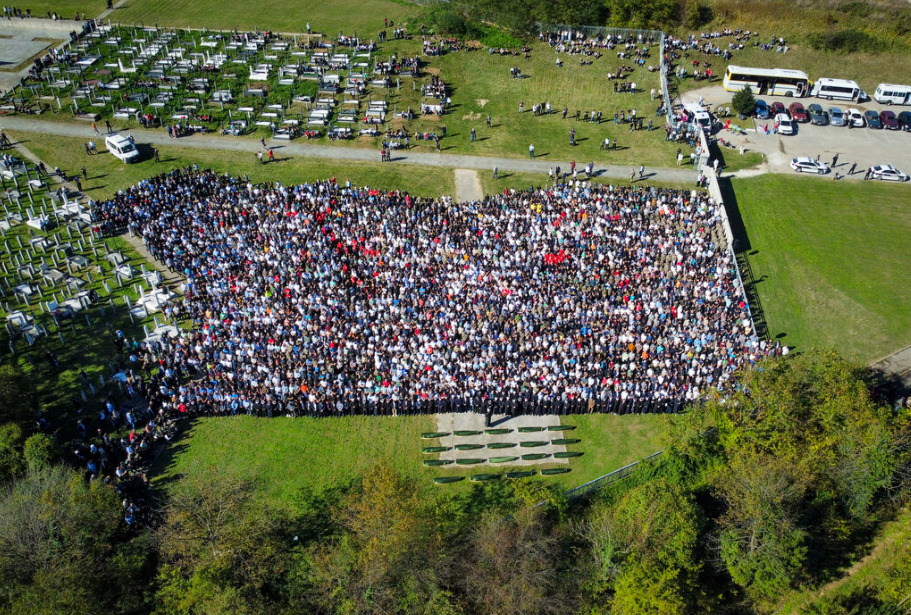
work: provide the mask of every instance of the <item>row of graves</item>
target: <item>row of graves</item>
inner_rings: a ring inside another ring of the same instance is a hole
[[[146,128],[175,125],[180,136],[188,133],[217,131],[225,135],[241,135],[258,128],[269,129],[277,140],[297,137],[343,139],[361,135],[380,136],[390,112],[412,120],[417,110],[394,108],[395,91],[410,87],[424,96],[418,112],[425,115],[443,115],[448,101],[445,84],[434,75],[428,84],[421,81],[422,57],[400,57],[396,54],[382,54],[377,42],[343,34],[330,38],[319,35],[279,36],[269,32],[217,32],[105,25],[38,62],[28,78],[12,95],[15,109],[39,108],[71,113],[77,118],[94,121],[109,119],[135,121]],[[424,54],[437,55],[441,50],[424,45]]]
[[[16,159],[0,163],[0,305],[3,317],[6,342],[0,349],[0,354],[16,353],[30,347],[43,338],[66,343],[82,330],[97,326],[98,322],[125,315],[135,324],[144,328],[148,338],[174,326],[164,316],[180,295],[168,286],[162,274],[147,265],[141,257],[127,253],[100,237],[94,226],[90,200],[83,194],[72,191],[32,165]]]

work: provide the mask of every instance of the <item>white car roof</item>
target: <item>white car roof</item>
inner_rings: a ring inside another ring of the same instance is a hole
[[[789,117],[785,114],[782,113],[775,116],[775,120],[781,122],[789,122],[791,121]]]

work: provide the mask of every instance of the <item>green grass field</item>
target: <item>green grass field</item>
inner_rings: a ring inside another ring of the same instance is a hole
[[[384,0],[335,0],[332,4],[312,1],[290,3],[285,0],[261,0],[254,5],[240,2],[223,2],[216,0],[199,0],[189,3],[178,0],[128,0],[108,18],[125,24],[140,23],[182,27],[222,29],[262,30],[271,29],[281,32],[305,32],[307,22],[311,24],[312,32],[334,37],[340,32],[372,38],[383,28],[383,19],[388,18],[399,24],[407,17],[420,12],[420,7],[403,2]]]
[[[731,181],[751,246],[749,258],[771,336],[782,336],[783,343],[802,349],[813,347],[832,347],[854,361],[868,362],[911,344],[911,284],[907,283],[911,262],[907,239],[911,234],[911,213],[906,186],[886,185],[875,182],[821,182],[793,176],[771,175]]]
[[[217,466],[228,475],[256,482],[263,498],[280,506],[291,506],[302,489],[322,490],[346,485],[376,463],[384,461],[404,474],[418,479],[428,493],[460,493],[471,485],[467,480],[456,484],[435,486],[431,480],[437,476],[474,474],[484,472],[503,472],[505,467],[480,466],[473,469],[446,470],[422,466],[422,459],[436,456],[422,454],[421,448],[430,442],[420,438],[421,432],[435,431],[436,423],[432,416],[309,418],[263,418],[237,416],[225,418],[196,420],[179,440],[167,449],[156,465],[154,482],[162,486],[186,472]],[[664,432],[664,417],[651,415],[623,416],[609,415],[565,416],[562,423],[578,426],[565,437],[579,438],[583,441],[569,448],[586,453],[570,460],[571,473],[546,479],[565,490],[579,485],[659,450]]]

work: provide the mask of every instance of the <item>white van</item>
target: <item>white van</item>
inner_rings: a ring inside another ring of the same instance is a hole
[[[135,145],[126,138],[118,134],[112,134],[106,138],[105,143],[107,149],[113,156],[126,163],[138,162],[139,158],[139,152]]]
[[[902,105],[911,103],[911,86],[891,84],[880,84],[874,93],[874,99],[881,104],[897,104]]]

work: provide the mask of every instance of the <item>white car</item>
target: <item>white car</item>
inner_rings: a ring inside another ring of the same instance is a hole
[[[866,124],[863,114],[858,109],[854,108],[848,108],[845,114],[847,123],[854,127],[864,127]]]
[[[826,163],[821,162],[809,157],[797,157],[792,159],[790,165],[792,169],[799,173],[806,172],[821,174],[826,174],[831,170]]]
[[[782,113],[775,116],[775,121],[777,125],[778,133],[784,135],[793,135],[795,132],[795,123],[790,119],[788,115]]]
[[[904,182],[908,180],[909,176],[905,173],[891,165],[885,164],[887,165],[878,165],[871,167],[871,176],[873,179]]]

